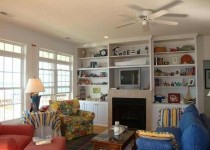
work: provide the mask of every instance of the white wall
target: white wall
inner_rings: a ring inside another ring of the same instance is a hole
[[[210,90],[210,89],[205,89],[205,76],[204,72],[205,74],[204,70],[206,69],[210,69],[210,36],[203,36],[203,72],[202,70],[203,75],[202,73],[203,79],[203,94],[204,106],[204,110],[205,114],[209,117],[207,118],[210,118],[210,97],[207,97],[207,94]]]
[[[39,57],[36,58],[34,57],[40,47],[43,48],[53,50],[57,50],[57,51],[74,55],[76,54],[77,45],[71,43],[64,40],[55,38],[45,34],[35,31],[33,31],[24,27],[17,25],[14,24],[6,21],[0,20],[0,39],[4,39],[6,40],[18,42],[26,45],[26,72],[25,76],[26,82],[25,80],[23,84],[26,86],[26,85],[28,78],[35,76],[38,77],[38,64],[35,63],[38,58]],[[27,107],[28,109],[30,105],[30,101],[26,101],[27,98],[28,100],[28,96],[27,94],[25,98],[24,97],[25,102],[24,109]],[[74,77],[73,82],[74,80],[73,87],[76,83],[76,77],[74,74]],[[75,70],[77,66],[73,66],[73,70]],[[36,44],[36,47],[33,47],[32,44]],[[75,58],[74,56],[74,62],[75,60],[76,56]],[[72,89],[75,90],[75,89],[76,88]],[[76,91],[73,92],[76,93]]]
[[[203,56],[203,60],[210,60],[210,35],[208,36],[203,36],[204,50]]]

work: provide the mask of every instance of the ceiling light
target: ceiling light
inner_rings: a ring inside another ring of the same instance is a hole
[[[143,20],[142,23],[142,25],[147,25],[147,21],[145,20]]]
[[[110,38],[108,36],[104,36],[105,40],[106,39]]]

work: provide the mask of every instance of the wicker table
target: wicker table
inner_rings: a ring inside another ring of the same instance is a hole
[[[24,111],[22,115],[22,120],[24,124],[33,124],[36,130],[36,134],[35,136],[44,138],[47,135],[56,136],[60,136],[61,134],[60,127],[60,123],[61,125],[60,119],[57,113],[57,111],[52,111],[38,112],[34,112]],[[48,133],[45,132],[47,131]],[[50,127],[50,131],[49,129]]]

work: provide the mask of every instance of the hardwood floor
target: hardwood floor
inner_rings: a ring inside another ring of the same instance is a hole
[[[106,130],[107,128],[108,127],[99,126],[95,126],[94,124],[93,129],[93,133],[98,134]]]

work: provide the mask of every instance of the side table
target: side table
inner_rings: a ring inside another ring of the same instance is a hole
[[[61,136],[60,124],[61,124],[60,118],[57,112],[58,111],[51,111],[39,112],[41,111],[35,112],[30,112],[27,110],[22,113],[22,122],[25,124],[33,124],[36,130],[35,136],[43,138],[48,135],[55,136]]]

